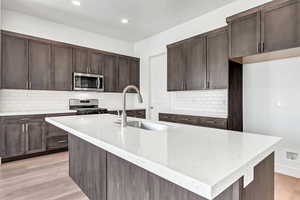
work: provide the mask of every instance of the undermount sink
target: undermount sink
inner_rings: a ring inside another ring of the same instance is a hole
[[[161,131],[169,129],[167,125],[151,122],[135,121],[129,121],[127,124],[127,126],[132,127],[138,128],[146,130]]]

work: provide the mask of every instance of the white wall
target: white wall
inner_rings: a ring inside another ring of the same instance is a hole
[[[245,130],[250,132],[282,136],[285,140],[283,145],[277,153],[276,162],[276,170],[280,172],[299,177],[300,166],[299,161],[290,161],[286,160],[285,152],[288,150],[294,152],[299,152],[300,140],[300,129],[296,124],[300,122],[299,109],[297,104],[299,101],[299,83],[297,79],[299,72],[299,58],[271,62],[246,65],[244,74],[245,80],[245,88],[244,86],[245,95],[244,116]],[[135,44],[135,54],[141,58],[141,90],[146,99],[148,98],[149,82],[148,78],[149,74],[149,57],[166,52],[166,45],[178,41],[227,25],[225,19],[229,16],[270,1],[268,0],[238,0],[232,3],[185,23],[146,39]],[[276,106],[277,100],[281,100],[281,107]],[[267,82],[260,81],[263,77],[268,78]],[[196,98],[186,94],[186,98]],[[290,73],[285,70],[288,68],[292,71]],[[258,82],[263,85],[258,86]],[[272,71],[271,75],[267,74]],[[281,84],[280,88],[277,83]]]
[[[260,63],[244,65],[244,130],[246,131],[278,136],[284,138],[281,148],[277,155],[277,170],[300,178],[300,158],[295,161],[286,160],[286,152],[294,152],[300,154],[300,85],[299,81],[300,67],[300,57],[296,58],[293,58]]]
[[[2,29],[43,38],[54,40],[77,45],[117,53],[132,56],[134,52],[134,47],[132,43],[108,37],[76,28],[56,23],[39,18],[27,15],[12,11],[4,10],[3,11]]]

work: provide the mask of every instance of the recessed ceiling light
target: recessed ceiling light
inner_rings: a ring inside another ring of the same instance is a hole
[[[121,23],[126,24],[130,23],[129,22],[129,20],[124,18],[124,19],[121,20]]]
[[[74,0],[72,0],[72,3],[77,6],[80,6],[81,5],[80,1]]]

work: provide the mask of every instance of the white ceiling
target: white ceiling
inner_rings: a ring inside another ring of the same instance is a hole
[[[4,9],[12,10],[50,20],[55,22],[73,26],[93,32],[99,33],[108,36],[128,41],[138,41],[192,19],[212,10],[234,1],[235,0],[79,0],[82,6],[74,6],[70,0],[2,0]],[[120,24],[121,18],[129,18],[129,24]]]

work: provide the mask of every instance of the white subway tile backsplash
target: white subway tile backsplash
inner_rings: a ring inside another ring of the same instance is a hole
[[[204,91],[195,91],[175,92],[171,93],[171,110],[181,110],[193,111],[205,114],[206,113],[210,115],[222,115],[226,116],[228,112],[227,110],[228,106],[228,91],[226,90],[206,90]]]
[[[111,108],[114,107],[122,107],[122,94],[118,93],[107,93],[85,92],[49,91],[22,90],[4,90],[0,90],[0,112],[30,111],[49,110],[68,110],[69,99],[71,98],[88,99],[86,98],[93,99],[91,98],[99,99],[100,107],[106,108],[107,107]],[[133,102],[135,94],[128,94],[127,106],[133,106]]]

